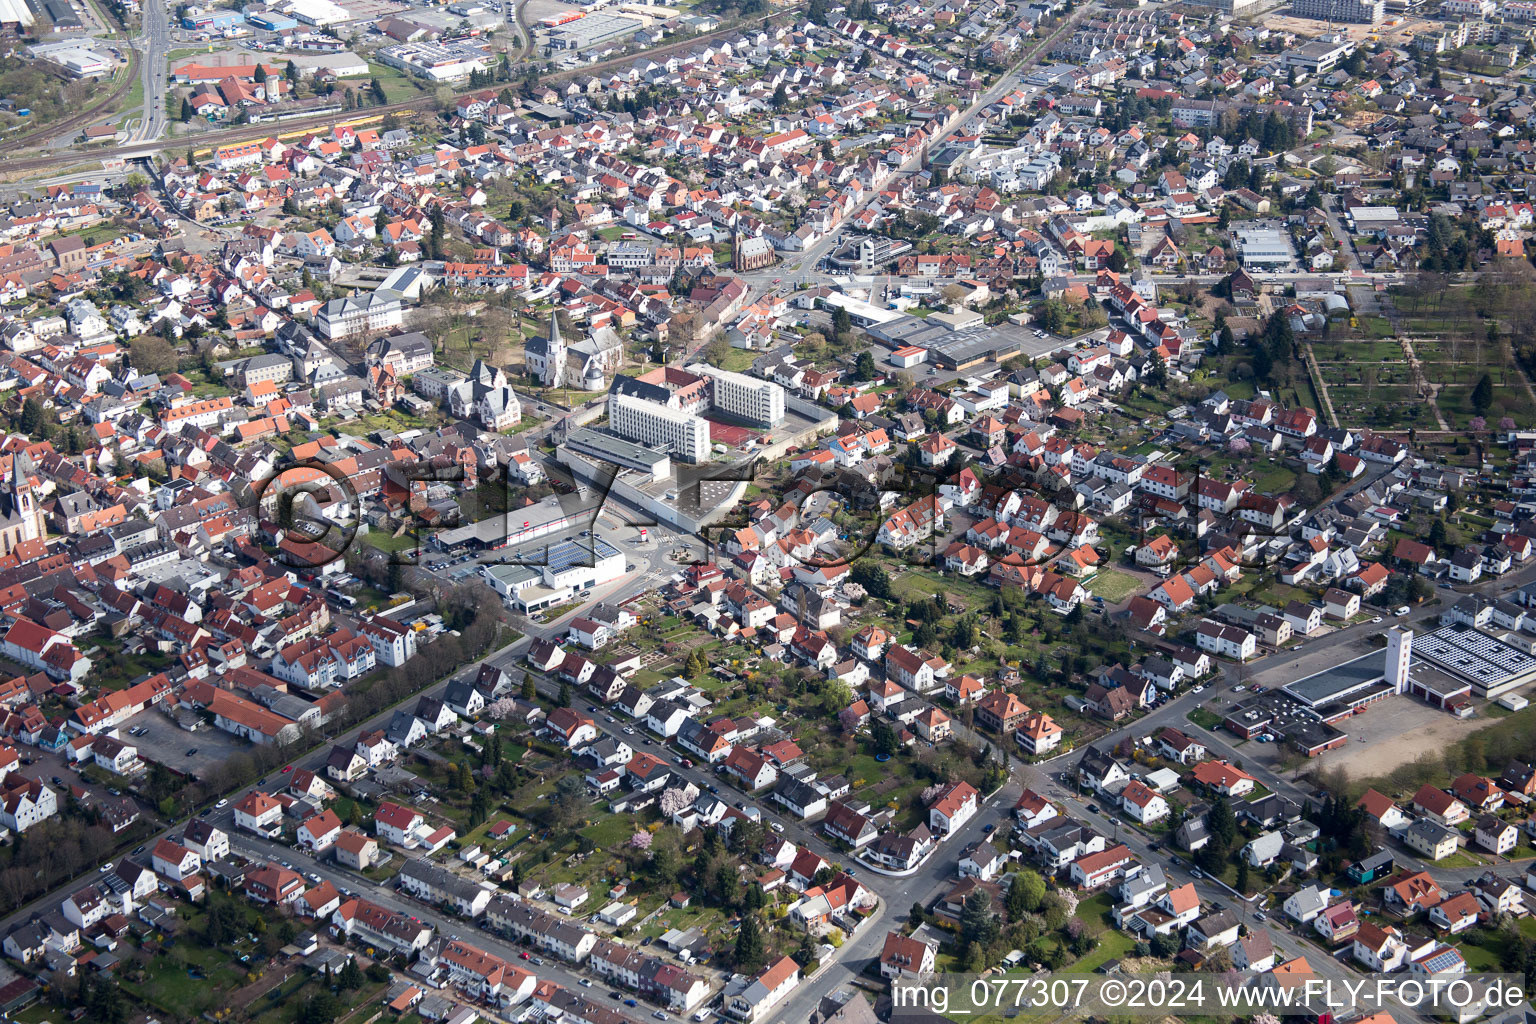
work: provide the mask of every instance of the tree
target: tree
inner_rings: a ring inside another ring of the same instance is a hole
[[[675,786],[665,789],[659,801],[659,809],[663,817],[669,819],[675,814],[690,805],[691,800],[686,789],[681,786]]]
[[[875,561],[870,559],[859,559],[850,572],[851,581],[860,586],[871,596],[883,600],[889,599],[892,594],[891,580],[887,571]]]
[[[561,778],[551,796],[550,803],[555,823],[563,827],[574,823],[587,804],[585,787],[579,776],[568,775]]]
[[[290,87],[297,87],[301,79],[301,73],[295,61],[290,59],[285,68],[284,73],[285,77],[289,83]]]
[[[45,411],[41,400],[35,396],[30,396],[24,402],[18,423],[21,432],[30,435],[34,435],[38,433],[45,417]]]
[[[1235,881],[1235,888],[1241,893],[1246,893],[1249,883],[1249,865],[1246,857],[1239,857]]]
[[[188,122],[194,117],[194,111],[188,97],[183,97],[180,112],[180,119],[183,123]]]
[[[254,79],[257,84],[264,85],[268,79],[268,74],[265,65],[258,59],[255,70]]]
[[[572,692],[568,683],[562,682],[558,694],[558,702],[560,707],[572,707]]]
[[[878,372],[873,355],[866,349],[858,354],[855,366],[855,378],[860,381],[868,381],[874,378]]]
[[[131,365],[142,374],[158,374],[173,371],[177,365],[176,351],[165,339],[153,334],[144,334],[132,339],[129,344],[130,351],[129,356]]]
[[[521,691],[523,699],[527,701],[532,702],[537,699],[537,690],[535,682],[531,676],[525,676]]]
[[[974,942],[984,948],[994,940],[997,934],[997,921],[992,911],[991,898],[985,890],[977,889],[972,891],[965,899],[960,921],[960,935],[963,942]]]
[[[1207,816],[1207,828],[1212,838],[1211,846],[1219,847],[1221,858],[1225,858],[1226,853],[1230,848],[1237,834],[1237,829],[1235,817],[1229,804],[1223,799],[1216,799],[1212,804]]]
[[[349,958],[337,976],[337,984],[341,990],[347,991],[361,988],[365,979],[362,971],[354,958]]]
[[[1493,400],[1493,386],[1490,375],[1485,373],[1479,379],[1473,389],[1471,396],[1473,407],[1480,416],[1485,415],[1491,407]]]
[[[852,328],[851,316],[845,308],[839,306],[834,310],[832,319],[834,336],[839,337],[850,332]]]
[[[83,985],[82,997],[80,1001],[85,1011],[86,1018],[102,1024],[122,1024],[127,1018],[127,1008],[121,991],[118,987],[99,978],[89,979],[88,985]]]
[[[743,914],[735,948],[734,959],[736,968],[743,973],[752,973],[762,967],[765,960],[766,949],[759,919],[756,913]]]
[[[1010,921],[1020,921],[1024,914],[1038,912],[1046,893],[1045,881],[1039,873],[1030,869],[1025,869],[1012,875],[1013,880],[1008,891],[1006,905]]]

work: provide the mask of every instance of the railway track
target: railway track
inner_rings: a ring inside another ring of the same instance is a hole
[[[551,73],[540,78],[543,83],[555,83],[580,75],[585,76],[629,64],[642,57],[652,59],[759,26],[773,19],[792,12],[795,8],[785,8],[706,33],[636,53],[626,54],[573,69]],[[121,147],[110,154],[115,158],[131,161],[146,158],[167,150],[203,149],[259,139],[276,132],[261,132],[261,126],[241,125],[189,136]],[[92,154],[71,149],[52,155],[5,161],[5,170],[12,173],[42,171],[56,166],[77,164]],[[375,118],[391,113],[433,109],[436,101],[432,97],[423,96],[411,100],[361,109],[355,112],[355,116]],[[280,124],[281,134],[348,122],[348,118],[331,113],[308,118],[297,118]],[[69,130],[100,114],[101,109],[118,98],[133,83],[132,77],[123,88],[90,112],[70,119]],[[523,59],[513,65],[514,72],[530,63],[533,50],[532,28],[524,26],[520,10],[517,24],[525,30]],[[48,128],[50,136],[58,136],[60,125]],[[479,91],[461,88],[453,90],[457,94]],[[138,55],[135,50],[133,67],[136,72]]]
[[[50,124],[24,136],[7,140],[7,149],[20,149],[64,135],[68,135],[98,119],[122,98],[138,80],[140,56],[137,51],[129,49],[129,73],[123,82],[106,97],[80,113]],[[20,169],[25,161],[6,161],[6,169]],[[76,163],[84,154],[72,152],[66,159]]]

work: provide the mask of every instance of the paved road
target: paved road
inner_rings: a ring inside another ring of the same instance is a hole
[[[144,87],[143,113],[138,127],[133,133],[130,142],[147,142],[159,139],[166,127],[167,61],[170,39],[170,30],[166,0],[145,0],[143,7],[143,20],[142,33],[135,41],[135,46],[142,52],[141,71]]]

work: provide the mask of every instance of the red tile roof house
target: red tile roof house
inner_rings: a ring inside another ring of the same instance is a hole
[[[313,853],[321,853],[331,848],[336,842],[342,832],[342,822],[334,811],[328,809],[306,819],[297,830],[298,841],[301,846]]]
[[[1382,887],[1384,900],[1387,905],[1407,912],[1427,909],[1441,902],[1444,897],[1442,892],[1432,877],[1426,871],[1411,872],[1401,872],[1386,881]]]
[[[161,839],[156,845],[152,853],[152,867],[156,873],[179,881],[196,874],[201,868],[201,858],[196,852],[168,839]]]
[[[1202,762],[1196,765],[1192,774],[1197,782],[1223,796],[1240,796],[1253,791],[1255,781],[1253,777],[1240,769],[1223,761],[1213,760]]]
[[[1474,895],[1468,890],[1450,896],[1431,908],[1429,912],[1429,921],[1436,928],[1456,935],[1476,925],[1481,912],[1481,906]]]
[[[277,904],[287,904],[298,900],[303,894],[305,888],[302,878],[297,873],[271,863],[247,874],[244,883],[245,892],[248,897],[258,902]]]
[[[1415,811],[1428,817],[1445,827],[1453,827],[1469,818],[1469,812],[1466,805],[1446,791],[1425,783],[1416,793],[1413,799],[1413,807]]]
[[[1005,691],[995,691],[988,694],[978,702],[976,716],[978,724],[987,729],[1006,734],[1015,730],[1032,709],[1017,696]]]
[[[1071,878],[1074,884],[1084,888],[1096,888],[1114,880],[1124,874],[1127,867],[1136,862],[1135,854],[1126,846],[1122,844],[1100,852],[1086,855],[1073,862],[1070,869]]]
[[[425,822],[423,815],[413,809],[386,801],[377,808],[375,815],[375,832],[380,839],[403,846],[409,845],[414,842],[414,834]]]
[[[979,793],[967,782],[948,783],[929,807],[930,814],[929,827],[941,835],[946,835],[960,828],[975,815],[979,807]]]
[[[880,958],[881,977],[888,978],[914,977],[934,971],[936,964],[936,947],[894,931],[887,934]]]
[[[1460,776],[1453,781],[1449,791],[1470,808],[1486,812],[1496,811],[1505,805],[1505,793],[1493,780],[1468,773]]]

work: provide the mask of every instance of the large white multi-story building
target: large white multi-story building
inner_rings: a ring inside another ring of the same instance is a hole
[[[399,327],[403,322],[403,311],[397,295],[374,292],[366,295],[329,300],[320,308],[315,321],[317,329],[325,338],[341,338],[360,333],[383,333]]]
[[[785,395],[782,387],[772,382],[696,363],[688,369],[710,381],[710,404],[713,410],[762,426],[774,426],[785,419]]]
[[[709,458],[709,430],[707,421],[696,415],[621,394],[611,394],[609,402],[609,427],[620,436],[689,462],[703,462]]]
[[[1297,17],[1340,23],[1348,23],[1374,25],[1380,24],[1384,16],[1384,0],[1293,0],[1291,14]]]

